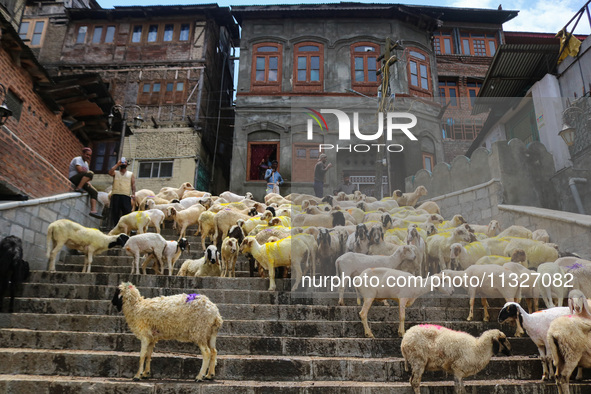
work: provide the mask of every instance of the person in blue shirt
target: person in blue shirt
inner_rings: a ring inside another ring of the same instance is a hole
[[[273,160],[271,163],[271,168],[267,169],[265,175],[265,179],[267,182],[266,195],[272,192],[279,194],[279,185],[282,185],[284,181],[282,177],[277,170],[278,164],[277,160]]]

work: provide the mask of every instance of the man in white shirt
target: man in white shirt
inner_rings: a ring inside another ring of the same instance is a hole
[[[82,150],[82,155],[74,158],[69,165],[69,172],[68,177],[74,186],[76,191],[81,193],[85,191],[90,195],[91,209],[89,215],[98,218],[103,218],[98,213],[96,208],[98,192],[91,184],[90,182],[93,178],[94,173],[89,170],[89,162],[91,158],[92,152],[91,148],[85,146]]]
[[[121,216],[131,213],[132,209],[132,199],[135,199],[135,194],[136,190],[135,183],[135,178],[132,172],[128,171],[127,170],[128,161],[123,157],[109,170],[109,175],[113,177],[113,184],[110,204],[111,214],[111,225],[116,226]]]

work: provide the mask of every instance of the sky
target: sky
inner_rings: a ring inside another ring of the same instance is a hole
[[[520,11],[517,17],[503,25],[504,31],[518,31],[555,33],[562,29],[582,6],[586,3],[586,0],[454,0],[436,1],[424,0],[390,1],[372,0],[368,1],[356,0],[362,3],[394,3],[420,5],[448,6],[455,7],[497,9],[501,3],[503,10],[516,10]],[[216,3],[221,6],[244,5],[250,5],[236,0],[231,1],[223,0],[208,0],[202,1],[192,0],[97,0],[103,8],[111,8],[115,6],[179,5],[205,3],[203,4]],[[267,4],[293,4],[316,3],[337,3],[340,1],[322,0],[313,1],[305,0],[286,1],[274,0],[256,0],[250,4],[262,5]],[[575,30],[575,34],[589,34],[591,30],[589,21],[584,14]]]

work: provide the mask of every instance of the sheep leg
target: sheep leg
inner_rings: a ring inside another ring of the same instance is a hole
[[[359,314],[361,318],[364,327],[365,335],[366,337],[371,338],[375,338],[369,326],[367,318],[368,314],[368,312],[374,300],[374,298],[366,298],[365,297],[363,306]]]
[[[133,257],[134,255],[134,259],[132,263],[131,270],[130,274],[133,275],[134,271],[134,267],[137,266],[138,268],[138,274],[139,272],[139,259],[140,261],[139,251],[135,251]]]
[[[292,287],[291,291],[293,291],[297,290],[298,287],[301,282],[302,274],[302,269],[300,264],[296,263],[294,267],[295,273],[295,282],[293,286]],[[287,270],[287,267],[284,268]]]
[[[154,347],[155,347],[156,341],[152,341],[154,342],[149,343],[147,350],[145,364],[145,368],[141,376],[142,379],[146,379],[151,378],[151,359]]]
[[[577,370],[577,374],[575,378],[575,380],[579,381],[583,379],[583,369],[582,367],[578,367]]]
[[[55,272],[56,268],[55,268],[57,256],[64,244],[61,244],[57,243],[51,251],[49,259],[49,266],[48,268],[50,272]],[[84,269],[86,267],[83,267],[83,271],[81,272],[85,272]]]
[[[231,260],[231,273],[232,271],[231,277],[236,277],[235,273],[236,263],[236,256],[233,256]]]
[[[404,324],[405,322],[405,309],[407,304],[409,300],[405,298],[401,298],[400,300],[399,298],[399,321],[398,336],[402,338],[404,336],[405,332]]]
[[[548,359],[546,356],[546,350],[545,346],[539,346],[538,349],[542,363],[543,370],[542,381],[546,381],[551,379],[549,371]],[[557,369],[558,371],[558,367],[557,365]]]
[[[415,394],[420,394],[420,386],[422,375],[424,371],[424,364],[416,365],[418,364],[414,364],[410,367],[412,368],[412,372],[410,380],[410,383],[413,389]]]
[[[145,258],[143,263],[142,264],[142,272],[145,276],[147,273],[146,268],[149,262],[151,262],[153,256],[150,254]]]
[[[269,270],[270,285],[268,290],[270,291],[274,291],[276,290],[275,275],[275,268],[273,263],[269,262]]]
[[[202,357],[202,365],[198,375],[196,376],[195,380],[198,382],[204,381],[203,380],[209,366],[211,357],[211,352],[208,346],[200,344],[199,347],[201,351]]]
[[[462,377],[456,376],[454,376],[454,384],[455,390],[454,390],[456,394],[465,394],[465,388],[462,379]]]
[[[467,321],[471,321],[473,320],[474,306],[475,301],[475,297],[471,295],[470,298],[470,310],[469,315],[467,319]]]
[[[141,340],[141,348],[140,355],[139,368],[136,374],[133,378],[134,381],[139,381],[144,370],[144,363],[149,345],[148,339],[144,338],[142,339]]]
[[[487,322],[491,319],[490,318],[488,310],[489,305],[487,299],[485,298],[481,298],[481,303],[483,307],[484,311],[484,316],[483,321]]]
[[[88,250],[87,254],[85,257],[85,267],[87,267],[87,273],[90,273],[91,271],[91,265],[93,261],[93,250]]]
[[[216,327],[213,331],[209,341],[209,347],[211,354],[211,356],[209,366],[208,373],[205,378],[211,380],[213,380],[215,376],[215,368],[217,361],[217,352],[216,345],[217,333],[217,329]]]
[[[180,239],[184,237],[186,230],[188,226],[188,224],[186,223],[184,223],[180,231],[179,240],[178,238],[177,242],[181,240]]]

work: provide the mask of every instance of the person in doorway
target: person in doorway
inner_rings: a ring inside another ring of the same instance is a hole
[[[81,193],[86,192],[90,195],[91,209],[89,215],[96,218],[102,218],[102,216],[97,213],[97,201],[98,193],[96,189],[91,185],[90,181],[93,179],[94,173],[89,170],[89,164],[92,154],[92,150],[88,147],[83,147],[81,156],[75,157],[70,163],[68,177],[76,191]]]
[[[349,174],[344,173],[343,176],[343,182],[337,186],[337,187],[334,191],[334,195],[336,195],[340,192],[344,192],[346,194],[352,194],[357,190],[357,186],[351,183]]]
[[[128,161],[123,157],[109,170],[109,175],[113,177],[113,182],[110,206],[111,212],[111,226],[114,227],[118,222],[121,216],[128,214],[132,211],[132,202],[135,198],[136,187],[135,186],[135,178],[133,173],[127,170]]]
[[[319,198],[323,198],[323,188],[325,179],[325,175],[328,169],[330,169],[333,165],[330,163],[326,164],[327,160],[327,156],[323,153],[324,154],[320,154],[318,161],[315,166],[314,175],[314,188],[315,196]]]
[[[273,193],[279,194],[279,185],[282,185],[284,181],[280,174],[277,170],[278,164],[277,160],[273,160],[271,163],[271,168],[267,169],[264,177],[267,182],[266,194]]]

